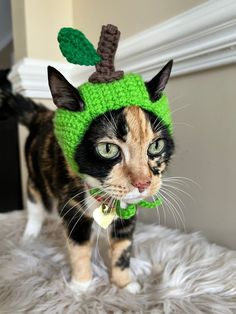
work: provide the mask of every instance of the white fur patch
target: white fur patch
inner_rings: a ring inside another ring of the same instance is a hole
[[[27,214],[28,212],[27,222],[23,237],[23,241],[28,241],[28,240],[36,238],[39,234],[41,230],[42,226],[45,216],[45,212],[42,205],[38,203],[34,203],[29,200],[27,200]]]
[[[86,292],[91,284],[92,280],[87,281],[83,282],[79,282],[73,279],[72,279],[70,283],[68,285],[71,290],[77,294],[80,294]]]
[[[147,197],[148,194],[146,190],[145,191],[140,193],[138,189],[136,188],[134,188],[131,192],[127,193],[126,196],[122,198],[121,204],[121,208],[126,208],[128,203],[129,204],[138,203],[138,202]]]
[[[140,292],[141,288],[140,284],[137,282],[132,282],[130,283],[123,289],[131,293],[132,294],[138,294],[136,293]]]

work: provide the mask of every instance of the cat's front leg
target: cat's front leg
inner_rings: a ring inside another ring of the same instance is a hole
[[[136,282],[132,282],[130,270],[130,260],[132,247],[133,233],[135,228],[135,224],[136,218],[132,216],[132,218],[125,220],[118,219],[113,222],[111,232],[111,280],[114,284],[120,288],[124,288],[128,290],[128,291],[132,293],[137,293],[140,289],[140,285]]]
[[[72,240],[69,240],[68,245],[68,250],[70,259],[71,269],[71,280],[70,285],[71,289],[78,293],[86,291],[89,287],[91,283],[92,278],[91,255],[91,245],[90,241],[86,242],[82,244],[76,243]]]
[[[71,267],[71,278],[70,287],[75,291],[79,293],[87,290],[91,282],[92,278],[92,272],[91,255],[92,253],[91,232],[93,220],[91,217],[87,216],[76,206],[74,207],[69,204],[63,208],[63,212],[60,214],[63,220],[65,226],[68,239],[67,244]]]

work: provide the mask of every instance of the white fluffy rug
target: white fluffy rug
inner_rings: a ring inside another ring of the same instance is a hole
[[[44,225],[42,234],[37,240],[27,245],[20,244],[20,240],[25,223],[25,213],[15,212],[13,213],[0,215],[0,313],[61,313],[65,314],[88,313],[182,313],[193,314],[204,313],[225,314],[236,313],[236,253],[207,242],[199,233],[189,234],[183,234],[177,231],[158,226],[139,225],[136,232],[134,246],[135,257],[131,262],[132,270],[137,276],[142,288],[140,294],[134,295],[111,286],[108,280],[108,271],[99,254],[104,255],[106,241],[104,236],[100,235],[100,251],[95,250],[93,258],[94,274],[95,279],[93,285],[92,290],[81,296],[76,295],[68,288],[69,272],[69,266],[65,248],[65,241],[62,234],[60,225],[54,220],[48,220]]]

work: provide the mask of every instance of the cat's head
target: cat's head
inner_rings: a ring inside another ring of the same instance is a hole
[[[130,105],[118,109],[110,110],[98,116],[91,122],[81,140],[79,141],[73,154],[74,161],[77,165],[80,173],[90,187],[99,187],[110,195],[117,199],[121,199],[127,203],[142,199],[147,197],[156,195],[161,185],[161,176],[167,165],[173,153],[174,145],[169,126],[164,123],[162,119],[158,117],[152,112],[136,105]],[[73,87],[58,71],[49,66],[49,84],[54,102],[58,108],[62,108],[65,113],[75,112],[82,113],[86,111],[86,104],[80,91]],[[145,84],[149,101],[153,102],[153,106],[158,105],[158,100],[162,98],[162,93],[168,81],[172,66],[172,60],[165,65],[165,66],[154,78]],[[70,128],[75,127],[70,119]]]

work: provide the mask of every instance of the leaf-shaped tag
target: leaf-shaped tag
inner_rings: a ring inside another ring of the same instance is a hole
[[[65,27],[60,30],[58,34],[58,40],[60,49],[63,55],[67,60],[68,62],[76,64],[85,65],[95,65],[101,61],[101,58],[96,51],[94,47],[91,42],[87,39],[83,33],[76,29]]]

